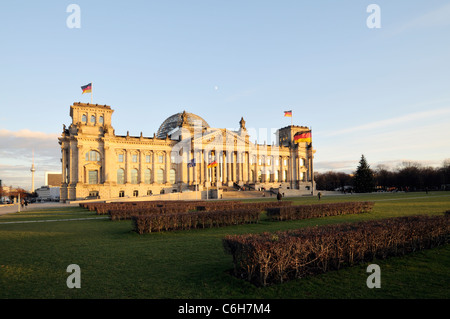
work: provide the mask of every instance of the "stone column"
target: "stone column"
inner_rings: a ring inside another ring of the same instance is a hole
[[[227,168],[227,180],[228,186],[230,186],[232,181],[232,176],[231,165],[232,157],[231,152],[227,150],[226,154]]]
[[[152,161],[151,165],[152,169],[150,180],[151,183],[154,184],[156,180],[155,162],[156,160],[155,156],[155,152],[152,152],[150,156],[151,156],[151,161]]]
[[[103,159],[102,172],[103,177],[100,178],[103,180],[103,183],[110,183],[111,179],[110,177],[111,169],[112,166],[111,165],[112,158],[110,155],[110,147],[104,145],[103,150],[104,150],[103,155]]]
[[[125,183],[131,183],[131,171],[130,166],[132,162],[131,159],[131,154],[129,150],[126,150],[125,153],[125,160],[124,158],[125,164]]]
[[[64,145],[64,143],[62,147],[61,145],[62,155],[62,181],[63,183],[67,183],[67,172],[66,168],[67,162],[67,154],[66,149]]]
[[[77,144],[77,153],[78,153],[76,166],[77,168],[77,183],[85,183],[84,178],[84,173],[83,166],[84,158],[85,154],[84,154],[82,145]]]
[[[258,177],[260,168],[259,163],[261,157],[260,156],[258,151],[256,155],[255,166],[255,177],[256,183],[259,183],[259,181]]]
[[[278,182],[278,180],[275,180],[277,167],[276,166],[276,160],[275,156],[271,156],[272,172],[272,177],[271,181],[274,182]]]
[[[170,163],[170,156],[169,152],[166,151],[164,152],[165,156],[165,174],[164,179],[165,177],[164,183],[169,183],[169,179],[170,175],[169,174],[170,166],[169,161]]]
[[[226,151],[223,151],[221,157],[222,155],[222,173],[223,173],[222,177],[222,181],[223,183],[227,183],[228,181],[227,166],[226,155]]]
[[[215,160],[218,165],[215,168],[216,175],[215,179],[216,185],[219,185],[220,182],[221,172],[220,172],[222,164],[220,160],[220,152],[216,151],[215,156]]]
[[[144,164],[143,166],[144,160],[144,152],[140,150],[139,149],[138,158],[138,164],[139,170],[138,179],[138,183],[140,184],[144,183]]]

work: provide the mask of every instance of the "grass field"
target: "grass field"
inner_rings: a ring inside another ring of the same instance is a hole
[[[142,235],[132,232],[131,221],[111,221],[86,210],[76,207],[16,213],[0,216],[0,298],[53,299],[77,298],[116,299],[140,298],[197,299],[267,298],[273,299],[322,298],[333,299],[400,298],[441,299],[450,297],[450,249],[449,245],[396,258],[372,261],[381,267],[381,289],[369,289],[366,285],[368,263],[264,288],[254,286],[229,274],[232,267],[232,257],[224,252],[221,239],[228,234],[236,234],[293,229],[309,226],[420,214],[441,214],[450,208],[450,192],[430,192],[429,194],[413,193],[324,196],[320,202],[370,200],[376,203],[371,213],[287,222],[270,222],[263,215],[259,224],[233,226],[213,229],[182,231]],[[69,264],[78,264],[81,269],[81,289],[69,289],[65,283],[70,274],[65,271]],[[319,202],[316,197],[293,198],[296,204]],[[29,223],[11,223],[21,221],[41,221]],[[43,222],[43,220],[58,220],[52,222]],[[67,221],[62,219],[80,219]]]

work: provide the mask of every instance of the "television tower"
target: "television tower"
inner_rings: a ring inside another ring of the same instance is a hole
[[[31,192],[34,192],[35,188],[34,187],[34,173],[36,170],[34,164],[34,148],[33,151],[33,158],[32,165],[30,170],[32,174],[32,181],[31,188]]]

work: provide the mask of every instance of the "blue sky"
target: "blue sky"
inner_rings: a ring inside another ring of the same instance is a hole
[[[450,1],[215,1],[122,1],[66,1],[13,1],[0,3],[0,177],[4,185],[30,188],[32,153],[34,148],[37,188],[43,184],[45,171],[60,171],[60,151],[57,139],[64,124],[70,124],[69,107],[74,102],[90,102],[90,94],[81,95],[81,86],[93,81],[93,103],[110,105],[114,109],[113,124],[117,135],[123,134],[152,136],[167,117],[183,110],[200,115],[213,127],[236,129],[242,115],[246,121],[246,126],[259,133],[253,140],[271,140],[271,129],[291,125],[291,119],[283,117],[283,110],[293,110],[293,124],[313,127],[313,146],[317,149],[314,168],[318,171],[335,170],[349,172],[355,169],[362,153],[373,168],[381,164],[394,168],[404,160],[437,167],[450,156]],[[81,8],[81,28],[68,29],[66,8],[73,3]],[[365,10],[372,2],[380,6],[381,28],[369,29],[365,20],[371,15]]]

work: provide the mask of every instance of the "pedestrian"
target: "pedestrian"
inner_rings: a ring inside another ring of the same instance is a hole
[[[280,202],[282,198],[282,196],[280,192],[278,192],[277,197],[278,202]]]
[[[320,201],[321,198],[321,194],[322,196],[321,192],[318,192],[318,198]]]

